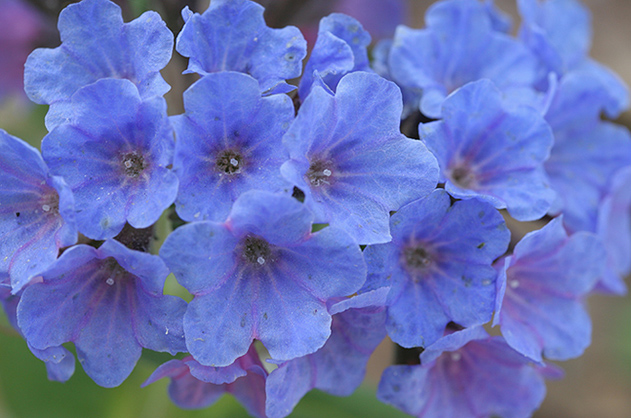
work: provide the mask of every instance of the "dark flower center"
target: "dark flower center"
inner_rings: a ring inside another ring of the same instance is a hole
[[[410,268],[416,270],[423,270],[428,268],[432,263],[432,257],[424,248],[420,247],[410,247],[403,250],[403,255],[405,264]]]
[[[102,273],[102,278],[107,286],[112,286],[128,278],[130,274],[121,266],[115,258],[111,257],[107,257],[103,262],[101,269]]]
[[[45,215],[56,216],[59,214],[59,195],[55,190],[51,190],[51,192],[46,194],[41,201],[41,207],[42,211]]]
[[[136,178],[145,170],[147,166],[143,156],[135,152],[130,152],[122,155],[122,163],[124,171],[127,176],[131,178]]]
[[[472,188],[476,182],[475,175],[469,167],[465,166],[456,166],[451,172],[451,178],[454,183],[459,186],[463,188]]]
[[[333,173],[331,166],[329,162],[317,159],[313,161],[310,166],[306,174],[309,181],[312,186],[318,187],[324,184],[331,184],[331,177]]]
[[[241,172],[243,165],[243,158],[240,153],[233,150],[224,150],[217,155],[215,168],[219,172],[225,174],[237,174]]]
[[[244,240],[242,246],[242,256],[248,263],[254,266],[262,266],[272,261],[272,251],[269,244],[265,239],[255,236],[247,236]]]

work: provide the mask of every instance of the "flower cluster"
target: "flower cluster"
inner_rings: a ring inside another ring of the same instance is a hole
[[[125,23],[117,5],[107,0],[83,0],[64,9],[59,17],[60,47],[33,51],[25,66],[25,90],[32,101],[49,106],[40,152],[0,130],[0,296],[8,316],[54,380],[66,381],[74,372],[74,355],[62,345],[71,341],[84,371],[100,386],[116,387],[129,376],[144,349],[185,354],[158,367],[146,384],[168,376],[170,397],[182,408],[204,408],[228,391],[256,417],[285,418],[305,393],[314,388],[345,397],[360,385],[370,355],[387,334],[409,360],[385,370],[377,397],[417,417],[529,417],[544,399],[546,378],[562,373],[545,360],[564,360],[580,356],[590,343],[591,325],[584,303],[591,292],[625,293],[624,276],[630,272],[631,134],[600,116],[615,117],[630,104],[626,89],[613,73],[588,58],[589,26],[586,9],[575,0],[517,0],[522,20],[517,37],[511,37],[511,21],[489,1],[441,0],[427,11],[424,30],[399,26],[393,38],[380,41],[368,55],[372,37],[355,18],[335,12],[323,19],[301,79],[308,45],[297,27],[271,29],[263,20],[263,7],[249,0],[213,0],[206,12],[181,11],[185,24],[176,39],[157,13],[149,11]],[[190,62],[186,71],[200,78],[183,93],[184,114],[168,116],[164,95],[170,88],[160,74],[171,58],[173,47]],[[162,292],[169,273],[189,292],[190,302]],[[520,238],[504,219],[539,222],[539,228]],[[158,249],[155,234],[157,223],[168,223],[172,231]],[[482,327],[500,326],[493,338]]]

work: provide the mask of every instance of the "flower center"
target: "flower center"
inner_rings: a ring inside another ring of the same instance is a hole
[[[420,247],[409,247],[403,250],[403,257],[405,265],[414,270],[424,270],[428,268],[432,263],[432,257],[424,248]]]
[[[330,163],[322,160],[314,160],[311,164],[306,174],[309,181],[312,186],[318,187],[324,184],[331,184],[331,177],[333,173]]]
[[[269,262],[273,261],[272,252],[269,243],[262,238],[254,236],[247,236],[243,242],[242,247],[242,257],[250,264],[256,267],[262,266]]]
[[[243,157],[237,152],[233,150],[225,150],[217,155],[215,167],[217,171],[224,174],[237,174],[241,172],[243,165]]]
[[[465,166],[458,166],[451,170],[450,176],[454,184],[462,188],[468,189],[472,188],[476,184],[476,180],[475,175],[469,167]]]
[[[115,258],[111,257],[107,257],[102,265],[101,271],[103,272],[102,278],[107,286],[112,286],[119,283],[127,278],[129,274],[118,262]]]
[[[44,196],[41,201],[41,208],[42,212],[46,215],[57,216],[59,213],[59,197],[58,193],[54,190]]]
[[[122,163],[124,171],[127,176],[131,178],[136,178],[145,170],[147,166],[143,156],[135,152],[130,152],[122,155]]]

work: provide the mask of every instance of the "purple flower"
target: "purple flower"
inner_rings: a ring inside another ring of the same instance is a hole
[[[465,0],[446,0],[434,4],[428,11],[425,17],[427,28],[419,30],[401,26],[397,28],[392,48],[389,55],[389,66],[392,77],[403,88],[422,91],[420,111],[428,117],[436,118],[441,116],[441,104],[450,93],[469,82],[484,78],[492,80],[505,94],[531,88],[537,74],[536,60],[524,45],[502,32],[495,30],[494,25],[497,21],[497,14],[490,11],[489,6],[477,1]]]
[[[456,202],[451,206],[449,194],[442,190],[437,190],[425,198],[408,204],[391,217],[392,242],[367,247],[364,252],[368,267],[367,290],[389,285],[386,328],[393,341],[405,347],[425,347],[434,343],[443,335],[446,325],[452,321],[463,326],[479,325],[491,320],[494,307],[496,272],[492,265],[493,261],[507,250],[510,235],[501,215],[488,203],[473,199]]]
[[[454,197],[464,199],[475,197],[488,201],[498,209],[506,209],[513,218],[523,221],[539,219],[546,214],[554,197],[543,169],[543,162],[548,158],[553,141],[553,136],[549,126],[537,111],[527,106],[510,106],[503,102],[501,92],[488,80],[480,80],[466,85],[449,96],[443,104],[443,120],[419,125],[419,136],[437,158],[441,169],[441,182],[445,182],[445,189]]]
[[[377,290],[364,293],[334,304],[329,310],[333,317],[331,335],[324,346],[312,354],[285,362],[271,372],[266,383],[267,403],[266,410],[268,418],[281,418],[287,416],[306,393],[314,388],[339,396],[350,396],[363,380],[368,359],[377,346],[385,338],[385,299],[388,289],[382,288]]]
[[[318,21],[323,17],[332,13],[342,13],[357,19],[361,24],[371,35],[373,39],[391,37],[398,25],[409,19],[410,13],[409,0],[308,0],[297,3],[293,0],[256,0],[266,8],[265,16],[276,24],[291,19],[298,25],[310,45],[314,43],[316,39]]]
[[[198,409],[207,407],[213,404],[225,393],[230,393],[241,402],[250,414],[258,418],[266,418],[265,411],[265,402],[266,398],[265,385],[267,375],[253,344],[247,353],[228,366],[224,367],[214,367],[202,365],[189,356],[181,360],[172,360],[159,366],[143,384],[143,387],[165,377],[171,378],[168,390],[171,400],[180,407],[186,409]]]
[[[601,242],[595,234],[584,232],[576,233],[568,237],[561,218],[556,218],[541,229],[527,234],[516,246],[512,256],[507,257],[498,267],[501,273],[497,283],[498,291],[494,324],[499,323],[504,337],[510,346],[524,355],[538,362],[542,362],[542,355],[551,360],[565,360],[580,356],[591,342],[591,322],[584,305],[585,297],[602,274],[604,268],[605,250]]]
[[[374,74],[363,72],[355,72],[342,77],[334,97],[318,86],[314,88],[301,107],[297,117],[283,139],[291,158],[281,168],[282,175],[305,193],[305,205],[315,213],[316,222],[328,223],[345,230],[361,244],[383,243],[391,239],[388,225],[390,212],[411,201],[426,195],[437,185],[437,162],[421,142],[407,138],[400,133],[399,126],[402,107],[400,90],[394,84]]]
[[[306,207],[291,197],[259,191],[251,191],[243,194],[235,203],[226,223],[196,222],[177,228],[166,240],[161,249],[160,254],[182,285],[195,296],[184,317],[187,348],[197,361],[207,366],[227,366],[246,353],[254,339],[260,340],[268,350],[272,358],[282,361],[312,353],[324,345],[330,334],[331,316],[327,311],[326,301],[332,298],[351,295],[359,289],[365,280],[365,264],[360,250],[352,238],[339,229],[332,226],[315,233],[311,233],[313,217]]]
[[[185,114],[172,118],[177,137],[174,162],[174,170],[180,182],[176,204],[178,215],[186,221],[208,220],[219,221],[225,220],[234,202],[243,192],[253,189],[275,192],[292,188],[280,174],[280,165],[289,158],[280,140],[294,118],[294,109],[291,99],[286,95],[274,95],[261,98],[258,82],[248,75],[232,72],[224,72],[205,76],[184,93]]]
[[[192,13],[187,6],[182,13],[185,24],[177,39],[176,48],[181,55],[189,58],[187,73],[197,73],[201,75],[224,71],[235,71],[249,74],[259,81],[261,92],[281,93],[290,91],[294,88],[287,84],[285,80],[301,76],[302,62],[306,55],[306,42],[298,29],[292,26],[281,29],[273,29],[266,26],[263,16],[263,7],[249,0],[214,0],[203,14]]]
[[[335,13],[321,19],[316,43],[305,67],[304,73],[299,86],[299,95],[303,100],[308,96],[313,84],[320,85],[324,84],[329,89],[334,92],[341,78],[348,73],[355,71],[371,71],[368,60],[367,47],[370,43],[371,38],[358,21],[351,17],[343,14]]]
[[[30,99],[38,104],[49,104],[50,108],[46,118],[46,126],[50,130],[70,117],[69,101],[73,93],[82,87],[104,78],[128,79],[138,88],[141,97],[148,98],[164,95],[170,88],[159,73],[170,60],[173,47],[173,36],[157,12],[148,11],[130,23],[123,23],[119,6],[108,0],[84,0],[66,7],[61,13],[58,24],[62,42],[61,46],[53,49],[37,49],[28,58],[25,69],[25,89]]]
[[[166,114],[166,102],[160,97],[143,101],[134,85],[129,80],[103,79],[81,89],[73,96],[69,109],[73,114],[68,122],[58,126],[42,140],[42,153],[52,173],[63,177],[74,193],[76,204],[76,215],[79,231],[90,238],[102,240],[116,236],[127,222],[135,228],[145,228],[156,222],[163,211],[174,202],[177,191],[177,178],[168,167],[172,161],[174,144],[173,131]]]
[[[119,386],[131,372],[140,356],[143,347],[157,351],[167,351],[173,354],[185,350],[182,317],[187,303],[176,297],[162,294],[165,279],[169,272],[160,257],[131,250],[114,240],[108,240],[98,249],[84,245],[75,246],[65,251],[57,261],[46,271],[42,273],[43,281],[28,286],[24,291],[17,309],[18,324],[29,344],[40,351],[67,342],[74,342],[77,350],[77,355],[86,372],[97,384],[107,387]]]
[[[421,355],[421,365],[412,366],[396,365],[385,369],[376,396],[381,400],[419,418],[490,418],[497,415],[506,418],[528,418],[538,408],[545,396],[545,384],[542,376],[546,371],[532,366],[527,358],[510,348],[501,337],[491,337],[480,327],[473,327],[446,336],[425,350]]]
[[[0,78],[0,104],[6,96],[14,94],[24,95],[23,89],[24,65],[28,56],[42,32],[44,24],[39,13],[27,3],[19,0],[0,0],[0,26],[2,30],[0,34]]]
[[[0,273],[7,273],[10,277],[10,284],[15,294],[34,277],[49,266],[57,257],[60,248],[74,244],[77,239],[77,231],[74,220],[74,198],[69,188],[61,177],[51,176],[38,150],[0,129]]]
[[[358,20],[374,39],[378,39],[391,37],[398,25],[403,23],[408,18],[410,10],[409,1],[405,0],[338,0],[334,7],[334,11],[346,14],[351,16]]]

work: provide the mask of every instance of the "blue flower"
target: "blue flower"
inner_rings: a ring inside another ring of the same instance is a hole
[[[557,198],[550,211],[553,214],[564,213],[564,224],[572,231],[584,230],[595,232],[600,201],[610,186],[615,173],[625,166],[631,164],[631,136],[627,128],[601,120],[601,111],[611,98],[598,78],[579,72],[572,72],[565,75],[561,80],[546,116],[555,136],[555,142],[549,158],[545,163],[545,169],[552,187],[557,193]]]
[[[339,229],[332,226],[311,234],[313,217],[306,207],[291,197],[259,191],[251,191],[243,194],[235,203],[226,223],[196,222],[178,228],[167,238],[159,252],[180,283],[194,295],[184,318],[187,347],[197,361],[207,366],[227,366],[246,353],[254,339],[260,340],[274,359],[282,361],[312,353],[322,346],[330,335],[331,316],[327,311],[326,301],[334,297],[347,296],[357,291],[365,280],[365,264],[360,250],[352,238]]]
[[[128,79],[135,84],[144,99],[164,95],[170,88],[159,73],[170,60],[173,47],[173,36],[157,12],[148,11],[132,22],[123,23],[120,7],[108,0],[84,0],[67,7],[61,12],[58,25],[62,41],[61,46],[53,49],[37,49],[28,58],[25,68],[25,89],[30,99],[39,104],[49,104],[50,108],[46,118],[46,126],[50,130],[70,117],[69,101],[73,93],[82,87],[104,78],[115,78]]]
[[[596,234],[581,232],[568,236],[563,227],[562,218],[556,218],[541,229],[527,234],[516,246],[512,256],[507,257],[498,267],[501,272],[498,282],[495,323],[500,323],[502,334],[509,345],[524,355],[538,362],[542,362],[542,355],[551,360],[565,360],[580,356],[591,342],[591,323],[584,305],[584,299],[604,271],[605,249]]]
[[[281,93],[290,91],[294,88],[284,81],[301,75],[302,61],[306,55],[306,42],[298,29],[292,26],[281,29],[273,29],[266,26],[263,16],[263,7],[249,0],[214,0],[203,14],[192,13],[187,6],[182,13],[185,24],[177,39],[176,50],[182,55],[189,58],[187,73],[197,73],[201,75],[223,71],[235,71],[249,74],[259,81],[261,92]]]
[[[368,267],[368,278],[365,289],[372,289],[384,286],[390,286],[387,302],[388,317],[386,325],[389,336],[397,343],[405,347],[429,346],[443,335],[446,325],[452,321],[463,326],[479,325],[491,320],[494,306],[496,272],[492,265],[493,261],[505,252],[511,235],[500,214],[489,204],[475,199],[459,201],[451,205],[449,196],[444,190],[437,190],[425,198],[408,204],[391,217],[392,243],[369,246],[364,251]]]
[[[224,367],[218,367],[204,366],[189,356],[181,360],[172,360],[159,366],[143,384],[143,387],[165,377],[171,378],[168,390],[170,398],[175,404],[184,409],[198,409],[207,407],[213,404],[225,393],[229,393],[235,396],[248,411],[252,415],[258,418],[266,418],[265,411],[265,403],[266,399],[265,388],[267,373],[264,369],[253,344],[245,355],[237,359],[231,365]]]
[[[591,24],[591,17],[588,9],[577,0],[517,0],[518,9],[523,20],[519,35],[530,48],[546,63],[548,68],[561,74],[567,70],[579,64],[588,55],[592,37]]]
[[[58,126],[42,140],[42,153],[52,173],[63,177],[75,195],[77,224],[80,232],[92,239],[105,239],[115,237],[127,222],[135,228],[145,228],[156,222],[164,210],[175,201],[177,190],[177,178],[168,167],[172,163],[174,142],[173,131],[166,114],[166,102],[160,97],[143,101],[134,85],[129,80],[103,79],[81,89],[74,95],[70,107],[73,116],[68,122]]]
[[[554,197],[543,168],[543,162],[548,158],[553,142],[553,137],[550,127],[536,110],[526,106],[510,106],[504,103],[500,92],[488,79],[467,84],[445,100],[442,111],[443,120],[419,125],[419,135],[438,160],[446,190],[454,197],[462,199],[477,197],[487,201],[499,209],[506,208],[510,215],[518,220],[525,221],[539,219],[547,213]]]
[[[490,20],[492,28],[496,31],[509,34],[512,30],[512,24],[513,24],[511,16],[495,6],[495,0],[484,0],[484,5],[486,9],[487,14]]]
[[[348,73],[355,71],[371,71],[368,60],[367,47],[370,43],[371,38],[358,21],[351,17],[343,14],[335,13],[321,19],[316,43],[305,67],[304,73],[299,86],[299,95],[303,100],[308,96],[313,84],[319,85],[323,84],[334,92],[341,78]]]
[[[52,381],[65,382],[71,378],[75,370],[75,358],[73,354],[63,346],[54,346],[41,350],[34,348],[30,343],[26,343],[29,349],[37,358],[45,363],[48,379]]]
[[[28,348],[36,357],[45,362],[48,380],[54,381],[65,382],[74,374],[75,366],[75,360],[74,355],[62,346],[49,347],[42,350],[37,349],[27,342]],[[0,272],[0,301],[10,325],[21,335],[22,335],[17,323],[17,307],[20,301],[21,291],[16,294],[12,294],[8,276]]]
[[[599,205],[597,222],[594,230],[602,240],[606,248],[607,253],[605,271],[601,279],[597,284],[596,290],[607,293],[621,295],[626,293],[627,289],[624,279],[631,273],[631,259],[629,255],[631,251],[631,236],[628,232],[631,228],[631,166],[627,166],[619,171],[613,178],[609,189],[602,199]]]
[[[185,114],[172,118],[177,137],[174,162],[174,168],[180,183],[176,204],[178,215],[186,221],[208,220],[219,221],[225,220],[234,202],[243,192],[253,189],[275,192],[292,188],[280,174],[280,165],[289,158],[280,140],[294,118],[294,109],[291,99],[286,95],[276,95],[261,97],[257,81],[248,75],[232,72],[224,72],[205,76],[184,93]]]
[[[342,77],[334,97],[318,86],[314,88],[301,107],[297,117],[283,139],[291,158],[281,168],[282,175],[305,193],[305,205],[315,213],[316,222],[328,223],[345,230],[361,244],[383,243],[390,240],[388,213],[411,201],[426,195],[437,185],[437,168],[436,161],[421,142],[407,138],[400,133],[399,126],[402,107],[400,90],[394,84],[374,74],[363,72],[355,72]]]
[[[388,62],[393,43],[393,39],[384,39],[379,41],[371,51],[372,59],[371,65],[374,72],[390,81],[394,81],[390,69]],[[420,90],[399,85],[401,91],[403,103],[403,110],[401,115],[401,119],[404,119],[418,111],[420,101],[422,94]]]
[[[494,29],[494,24],[497,24],[497,15],[487,6],[477,1],[463,0],[447,0],[433,4],[425,16],[427,28],[419,30],[398,26],[389,58],[389,68],[394,80],[404,88],[422,92],[420,111],[428,117],[437,118],[441,116],[441,104],[448,94],[469,82],[484,78],[492,80],[503,92],[519,91],[532,86],[536,79],[537,62],[534,57],[523,44],[505,34]]]
[[[43,281],[29,286],[23,292],[17,310],[18,324],[29,344],[40,350],[58,346],[66,342],[74,342],[77,350],[77,355],[86,372],[97,384],[107,387],[117,386],[128,377],[140,356],[143,347],[158,351],[167,351],[173,354],[185,350],[182,319],[186,305],[184,301],[174,296],[163,295],[162,290],[169,271],[159,257],[131,250],[114,240],[108,240],[98,249],[84,245],[75,246],[65,251],[48,270],[42,273]]]
[[[548,76],[551,71],[561,78],[569,72],[579,72],[598,79],[602,85],[602,93],[609,94],[610,100],[605,104],[604,109],[609,117],[614,118],[629,107],[629,94],[627,86],[618,76],[609,69],[593,60],[588,55],[592,37],[591,18],[589,10],[578,0],[517,0],[518,8],[522,18],[522,25],[519,31],[519,36],[532,52],[538,57],[540,70],[537,83],[539,88],[546,86]]]
[[[509,347],[501,337],[491,337],[480,327],[473,327],[446,336],[428,348],[420,355],[421,365],[396,365],[385,369],[376,395],[380,400],[419,418],[489,418],[495,416],[507,418],[528,418],[539,407],[545,396],[544,374],[559,373],[552,369],[533,367],[528,359]]]
[[[368,359],[377,346],[385,338],[385,299],[388,288],[382,288],[344,300],[332,305],[329,311],[333,316],[331,335],[324,346],[314,353],[281,364],[268,375],[266,386],[267,402],[266,411],[268,418],[282,418],[288,415],[303,396],[312,389],[318,389],[337,396],[350,396],[363,380]]]
[[[77,239],[77,230],[74,220],[74,197],[62,177],[52,176],[37,150],[19,139],[0,129],[0,273],[7,273],[10,277],[10,284],[15,294],[35,276],[52,264],[57,257],[60,248],[74,244]]]

